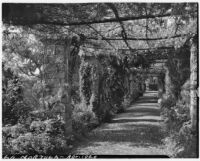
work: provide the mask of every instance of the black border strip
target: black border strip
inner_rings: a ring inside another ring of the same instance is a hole
[[[165,155],[3,155],[2,158],[5,159],[59,159],[63,158],[64,160],[64,158],[69,159],[93,159],[100,158],[109,159],[126,158],[170,158],[169,156]]]
[[[197,13],[198,11],[197,20],[197,85],[198,89],[197,90],[199,90],[199,3],[197,3]],[[197,148],[196,150],[197,158],[199,158],[199,95],[197,98],[197,112],[196,110],[197,114],[197,129],[196,127],[197,131]],[[198,92],[200,91],[196,91]]]

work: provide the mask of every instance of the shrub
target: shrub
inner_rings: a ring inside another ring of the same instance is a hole
[[[123,101],[122,104],[123,107],[126,108],[131,104],[131,98],[127,96],[125,96]]]
[[[169,109],[175,105],[176,104],[176,100],[172,97],[164,95],[161,102],[161,108],[164,109]]]
[[[165,139],[164,141],[167,148],[170,152],[172,157],[197,157],[197,133],[192,131],[191,127],[189,111],[189,104],[186,103],[185,100],[180,100],[176,102],[172,99],[169,96],[167,99],[163,99],[161,103],[162,115],[164,116],[166,127],[166,131],[167,131],[169,135]]]
[[[184,158],[193,158],[197,157],[198,152],[197,149],[197,134],[193,132],[191,128],[191,124],[189,120],[188,122],[184,122],[182,126],[178,132],[171,132],[169,136],[164,139],[164,142],[167,149],[171,157]]]
[[[20,124],[13,126],[11,126],[3,127],[3,154],[6,155],[10,154],[14,155],[19,154],[27,155],[36,154],[50,155],[55,154],[65,154],[67,148],[64,136],[64,124],[62,121],[54,119],[49,119],[51,120],[39,121],[34,121],[30,124],[29,128],[26,129],[24,125]]]
[[[177,144],[180,148],[181,149],[176,155],[176,157],[186,157],[188,158],[193,157],[191,158],[197,157],[198,152],[197,149],[198,144],[197,139],[197,133],[196,131],[192,131],[191,124],[191,123],[189,120],[188,122],[184,122],[184,123],[180,130],[178,135],[179,135],[178,139],[177,140]]]
[[[100,105],[100,106],[99,110],[100,108],[99,117],[100,122],[110,122],[114,115],[115,112],[116,114],[116,109],[114,107],[113,108],[109,102],[102,102]]]
[[[7,82],[7,86],[3,91],[2,99],[3,105],[2,103],[3,110],[2,108],[3,115],[2,113],[3,119],[3,124],[10,124],[14,125],[15,124],[19,121],[21,121],[26,118],[30,110],[31,110],[29,105],[27,104],[23,98],[22,85],[23,87],[23,85],[19,78],[15,77],[12,79],[11,79]]]
[[[180,129],[184,122],[188,121],[189,119],[189,106],[184,103],[184,102],[179,100],[177,103],[176,103],[174,99],[170,97],[167,98],[162,100],[161,103],[161,113],[163,117],[166,124],[167,131],[174,130],[178,131]]]
[[[93,128],[99,124],[99,123],[94,113],[91,109],[87,108],[89,107],[83,103],[78,105],[77,105],[74,110],[73,112],[72,119],[72,125],[73,129],[76,133],[84,136]]]

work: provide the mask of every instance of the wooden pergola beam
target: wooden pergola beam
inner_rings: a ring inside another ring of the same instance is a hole
[[[7,5],[2,5],[2,9],[3,13],[2,17],[3,23],[6,23],[16,25],[25,25],[23,26],[41,24],[45,25],[49,25],[68,26],[77,26],[93,24],[109,23],[113,23],[121,21],[128,21],[132,20],[132,21],[136,20],[149,19],[160,18],[169,17],[173,15],[170,13],[161,14],[149,15],[132,16],[128,16],[116,18],[105,18],[98,20],[93,20],[72,22],[58,21],[50,20],[42,18],[32,19],[26,17],[26,15],[18,15],[18,17],[15,16],[17,15],[9,15],[10,14],[9,11],[13,9],[12,13],[14,14],[15,12],[15,7],[12,7],[18,4],[9,4]],[[33,17],[35,17],[34,13],[32,13],[33,15]],[[30,14],[29,16],[31,16]]]
[[[117,19],[120,25],[122,30],[121,33],[122,38],[126,45],[131,51],[132,49],[127,41],[127,34],[124,26],[122,21],[120,19],[119,14],[114,4],[112,3],[106,3],[106,5],[110,7],[115,15],[115,16]]]
[[[106,37],[103,36],[100,32],[90,25],[87,26],[89,27],[95,31],[96,33],[100,35],[102,39],[106,41],[113,49],[116,49],[109,41]]]
[[[21,20],[14,22],[11,21],[13,20],[8,20],[7,22],[4,18],[3,21],[5,23],[10,23],[14,25],[34,25],[38,24],[49,25],[68,26],[79,26],[84,25],[93,24],[110,23],[117,22],[119,21],[115,18],[105,18],[102,20],[96,20],[88,21],[70,22],[55,21],[41,20],[37,20],[31,21]],[[138,20],[156,18],[170,17],[172,15],[170,14],[165,14],[161,15],[153,15],[141,16],[135,17],[137,16],[132,16],[120,17],[119,20],[122,21]]]
[[[164,47],[150,48],[137,48],[133,50],[136,50],[142,51],[145,50],[170,50],[174,49],[174,46],[167,46],[169,47]],[[107,50],[114,50],[110,48],[102,48],[98,47],[100,48],[96,47],[89,47],[83,46],[81,47],[94,49]],[[117,50],[123,50],[130,51],[130,49],[126,48],[121,48]]]
[[[188,36],[188,34],[179,34],[177,35],[176,35],[168,37],[169,36],[164,37],[152,38],[141,38],[127,37],[126,40],[141,41],[150,41],[163,40],[168,39],[177,38],[185,36]],[[105,37],[100,40],[108,40],[116,41],[125,40],[122,38],[109,38]],[[97,37],[88,37],[85,39],[98,40],[99,40]]]

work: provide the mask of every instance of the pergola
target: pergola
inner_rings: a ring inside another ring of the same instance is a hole
[[[8,4],[4,3],[3,6],[3,22],[15,25],[31,26],[37,28],[50,29],[55,30],[51,34],[58,35],[59,39],[67,34],[72,33],[84,37],[85,41],[102,44],[99,46],[105,50],[116,50],[127,49],[133,53],[136,51],[146,51],[163,50],[171,48],[175,46],[181,46],[187,39],[189,37],[196,33],[195,27],[192,28],[190,23],[195,23],[196,19],[185,24],[180,23],[186,23],[180,21],[181,17],[192,19],[192,15],[197,15],[197,11],[194,3],[194,8],[186,3],[181,4],[157,3],[148,4],[142,3],[93,3],[89,4],[85,3],[81,4],[14,4]],[[176,6],[183,7],[183,11],[175,12]],[[174,44],[175,40],[179,44]],[[178,28],[182,25],[181,29]],[[62,29],[59,32],[58,29]]]
[[[40,31],[44,32],[45,36],[50,39],[57,40],[64,44],[66,56],[64,61],[68,62],[70,59],[69,49],[75,35],[82,41],[81,46],[86,51],[92,48],[94,52],[102,52],[112,53],[118,55],[134,56],[143,55],[149,60],[154,61],[162,61],[167,59],[169,54],[174,52],[178,48],[182,46],[197,34],[197,4],[193,3],[106,3],[60,4],[3,4],[3,22],[7,24],[31,27],[40,32]],[[149,72],[153,74],[160,71],[160,67],[152,67]],[[64,80],[69,81],[70,78],[67,74]],[[66,70],[70,69],[66,66]],[[67,114],[70,111],[66,111]]]

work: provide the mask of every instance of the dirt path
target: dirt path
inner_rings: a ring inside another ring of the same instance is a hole
[[[156,97],[157,93],[155,92],[146,92],[143,97],[142,97],[135,103],[130,107],[123,113],[117,115],[112,119],[111,123],[104,124],[91,132],[89,136],[89,140],[79,146],[72,154],[87,155],[167,155],[164,148],[162,144],[163,134],[161,128],[162,124],[161,123],[162,121],[160,115],[160,110],[157,101]]]

